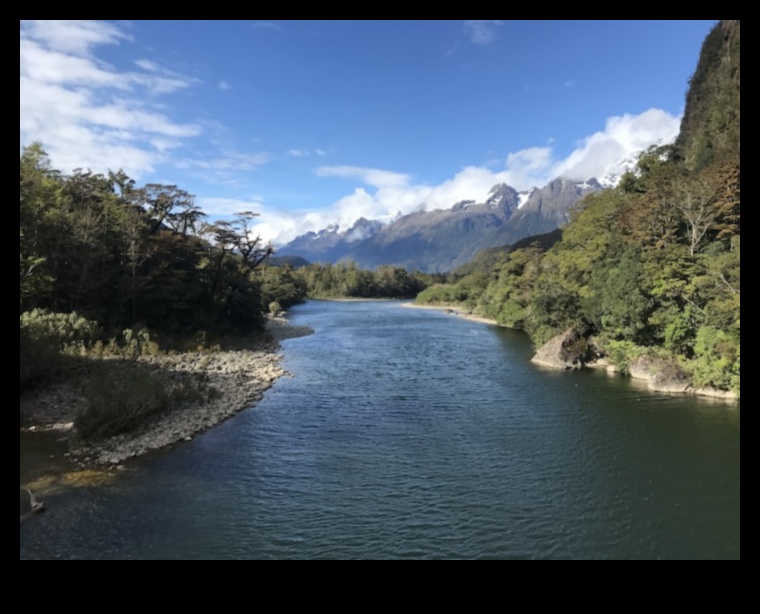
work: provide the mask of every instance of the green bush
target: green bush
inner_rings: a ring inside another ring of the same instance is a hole
[[[629,366],[632,361],[640,357],[646,353],[647,349],[639,346],[630,341],[618,340],[609,340],[602,343],[602,348],[611,363],[616,366],[620,373],[625,374],[629,374]]]
[[[725,332],[710,326],[701,326],[697,334],[695,348],[695,359],[689,363],[696,386],[705,386],[734,391],[738,396],[740,390],[740,347],[738,341]]]
[[[125,329],[122,334],[123,341],[122,354],[128,358],[136,358],[142,356],[155,356],[159,354],[159,347],[157,343],[151,340],[149,331],[145,328],[139,327],[135,329]]]
[[[88,347],[100,336],[102,332],[97,322],[84,318],[75,312],[69,313],[56,313],[41,309],[35,309],[20,315],[20,328],[31,340],[46,343],[56,350],[63,350],[69,347],[83,346]]]
[[[80,436],[85,440],[94,440],[138,430],[155,417],[196,401],[208,400],[216,396],[217,391],[201,383],[191,383],[186,380],[175,380],[138,366],[125,366],[118,369],[110,369],[104,366],[90,380],[83,390],[86,403],[75,419],[75,426]]]

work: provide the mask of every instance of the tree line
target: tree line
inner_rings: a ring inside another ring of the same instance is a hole
[[[139,324],[153,330],[171,333],[205,330],[237,332],[253,330],[263,323],[262,273],[273,250],[252,233],[253,213],[240,213],[233,220],[210,222],[189,193],[173,185],[150,184],[138,187],[123,171],[98,174],[79,169],[67,176],[52,168],[42,145],[34,144],[23,149],[20,161],[20,313],[38,309],[66,313],[75,312],[113,331]]]

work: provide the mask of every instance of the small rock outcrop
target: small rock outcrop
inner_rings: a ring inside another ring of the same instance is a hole
[[[662,392],[688,392],[692,387],[692,381],[688,374],[675,363],[659,358],[654,358],[645,356],[631,361],[629,365],[629,372],[632,378],[646,379],[651,390]]]
[[[579,369],[583,367],[588,358],[589,348],[587,339],[573,329],[569,329],[563,333],[554,337],[540,348],[539,347],[531,362],[544,366],[557,369]]]

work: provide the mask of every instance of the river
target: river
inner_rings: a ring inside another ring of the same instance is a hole
[[[315,335],[284,341],[284,367],[294,376],[279,379],[256,407],[244,411],[194,440],[138,460],[109,483],[59,489],[46,495],[48,511],[20,525],[20,558],[33,559],[739,559],[740,411],[736,404],[649,392],[637,382],[597,372],[553,372],[531,365],[532,346],[525,335],[432,310],[406,309],[397,302],[309,302],[291,310],[292,324],[313,326]]]

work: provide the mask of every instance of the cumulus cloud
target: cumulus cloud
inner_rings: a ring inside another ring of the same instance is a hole
[[[493,43],[496,39],[496,28],[504,23],[503,20],[465,20],[464,25],[465,32],[473,43],[479,45],[487,45]]]
[[[672,142],[678,134],[680,126],[680,117],[673,116],[660,109],[650,109],[638,115],[627,114],[609,118],[606,122],[605,129],[585,138],[578,142],[575,150],[566,158],[557,162],[552,169],[556,176],[564,176],[576,179],[583,179],[602,176],[611,170],[617,162],[642,150],[657,142],[666,143]]]
[[[512,152],[507,155],[504,174],[506,178],[506,183],[518,189],[523,189],[546,182],[545,180],[553,163],[553,149],[549,146],[527,148],[516,152]]]
[[[295,213],[263,209],[257,230],[266,239],[282,245],[308,231],[316,231],[337,222],[342,230],[347,230],[361,217],[388,222],[399,214],[407,214],[417,210],[446,209],[463,200],[483,202],[494,185],[503,182],[518,190],[540,187],[559,176],[580,180],[602,177],[614,169],[622,159],[629,158],[656,142],[670,143],[677,135],[681,119],[658,109],[651,109],[638,115],[625,115],[608,118],[604,129],[578,141],[573,151],[565,158],[556,158],[554,140],[545,145],[507,153],[502,170],[473,165],[463,168],[450,179],[433,186],[413,182],[409,174],[385,170],[352,166],[327,166],[316,169],[317,176],[339,178],[361,184],[325,209]]]
[[[155,62],[141,57],[133,63],[139,70],[120,70],[94,57],[93,50],[99,45],[114,45],[130,41],[132,37],[115,25],[99,21],[61,21],[37,20],[21,22],[20,39],[20,140],[23,145],[36,140],[43,142],[54,166],[66,172],[78,167],[100,171],[121,168],[135,178],[154,169],[156,164],[164,160],[168,150],[179,145],[183,140],[201,134],[198,124],[174,122],[153,103],[152,98],[190,86],[195,80],[163,68]]]

